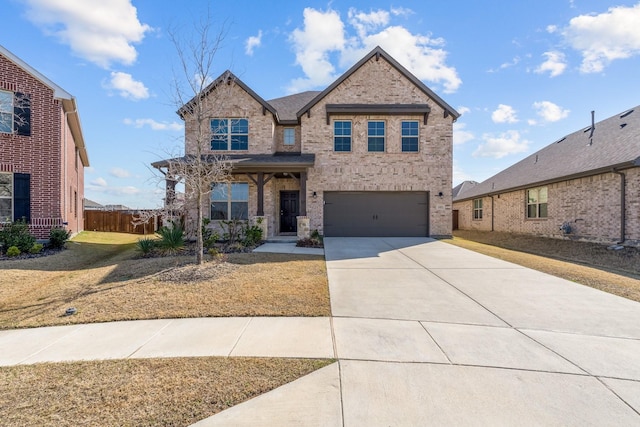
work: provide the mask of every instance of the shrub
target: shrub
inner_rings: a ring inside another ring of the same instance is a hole
[[[63,228],[56,227],[50,230],[49,238],[49,242],[48,246],[53,249],[60,249],[64,247],[65,243],[69,240],[71,232]]]
[[[203,248],[209,248],[213,247],[218,240],[220,240],[220,236],[218,232],[208,227],[211,221],[209,218],[203,218],[202,232],[203,240]]]
[[[141,238],[143,239],[139,239],[136,245],[136,250],[142,253],[142,255],[148,255],[153,252],[153,251],[156,247],[156,241],[155,239],[147,238]]]
[[[161,237],[160,241],[157,244],[160,249],[165,253],[171,255],[178,253],[184,250],[185,245],[184,228],[178,224],[174,223],[172,227],[168,227],[164,226],[159,229],[158,233]]]
[[[35,244],[36,240],[29,232],[28,224],[23,220],[19,220],[7,225],[4,225],[0,231],[0,246],[7,248],[14,246],[18,248],[22,252],[28,252],[33,246]]]
[[[243,232],[244,236],[243,243],[246,246],[254,246],[258,244],[262,241],[262,235],[263,231],[261,227],[255,225],[253,226],[248,226],[243,228]]]
[[[7,250],[7,256],[11,257],[15,257],[21,254],[21,253],[20,249],[16,246],[10,246]]]
[[[42,251],[43,247],[43,245],[39,243],[35,243],[29,250],[29,253],[34,254],[38,254]]]

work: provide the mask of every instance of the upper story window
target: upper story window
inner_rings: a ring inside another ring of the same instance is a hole
[[[483,199],[479,198],[481,199],[474,199],[473,202],[473,219],[476,220],[481,220],[483,217]]]
[[[351,121],[334,121],[334,151],[338,151],[345,152],[351,151],[352,133],[352,125]]]
[[[216,118],[211,120],[211,133],[212,131],[211,149],[216,151],[223,150],[248,150],[248,134],[249,132],[248,119]]]
[[[0,173],[0,223],[4,223],[11,222],[13,218],[13,173]]]
[[[403,152],[418,152],[419,148],[419,123],[416,121],[402,121],[401,126],[401,143]]]
[[[0,91],[0,132],[5,133],[13,133],[13,125],[14,103],[14,93],[5,91]]]
[[[295,145],[295,129],[293,128],[285,128],[284,131],[284,145]]]
[[[368,121],[368,152],[385,152],[385,121]]]
[[[249,187],[248,183],[235,182],[231,183],[214,183],[212,186],[210,219],[215,220],[228,220],[233,219],[244,220],[248,220],[248,209]]]
[[[526,190],[527,202],[527,210],[526,215],[528,219],[543,218],[547,218],[547,208],[548,190],[546,186],[538,188]]]

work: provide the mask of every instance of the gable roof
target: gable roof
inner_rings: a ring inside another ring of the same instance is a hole
[[[436,102],[436,103],[445,110],[445,114],[449,114],[453,116],[455,121],[460,115],[460,114],[424,84],[421,80],[416,77],[401,65],[379,46],[378,46],[359,61],[329,86],[321,92],[299,110],[296,115],[298,119],[307,112],[328,94],[353,74],[367,62],[374,57],[378,58],[382,57],[424,93]]]
[[[0,54],[35,78],[53,91],[55,99],[60,99],[65,113],[67,113],[68,123],[81,159],[84,166],[89,166],[89,161],[83,136],[79,117],[76,99],[70,94],[38,71],[25,62],[1,45],[0,46]]]
[[[193,97],[186,103],[178,109],[177,113],[182,118],[187,109],[190,104],[193,104],[197,96],[204,98],[221,84],[226,84],[232,82],[240,87],[259,103],[263,107],[263,111],[270,111],[275,117],[277,113],[275,109],[266,101],[229,70],[226,70],[211,83],[204,88],[200,94]]]
[[[470,190],[472,188],[479,184],[478,182],[469,180],[466,180],[452,189],[452,197],[455,198],[460,194]]]
[[[481,183],[469,190],[459,194],[455,201],[463,200],[561,181],[608,172],[619,169],[640,166],[640,105],[628,110],[570,134],[558,140]]]

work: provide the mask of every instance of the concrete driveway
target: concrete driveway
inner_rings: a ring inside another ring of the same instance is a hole
[[[203,421],[200,425],[297,425],[338,426],[513,425],[640,425],[640,304],[434,240],[403,238],[326,238],[325,250],[331,297],[334,349],[338,362],[286,386]]]

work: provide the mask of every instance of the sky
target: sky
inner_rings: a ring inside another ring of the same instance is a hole
[[[4,20],[0,30],[0,44],[76,97],[90,165],[85,171],[85,197],[102,204],[121,204],[133,208],[160,208],[165,186],[149,164],[182,150],[184,130],[172,88],[189,77],[180,72],[177,51],[169,34],[184,42],[194,37],[194,24],[210,13],[213,36],[223,35],[209,79],[230,70],[265,100],[309,90],[322,90],[378,44],[462,115],[454,125],[453,186],[465,180],[482,181],[562,137],[590,125],[592,109],[598,121],[640,105],[640,0],[549,0],[525,1],[503,0],[460,0],[456,2],[394,0],[310,1],[259,1],[237,0],[231,3],[199,0],[184,2],[153,0],[0,0]]]

